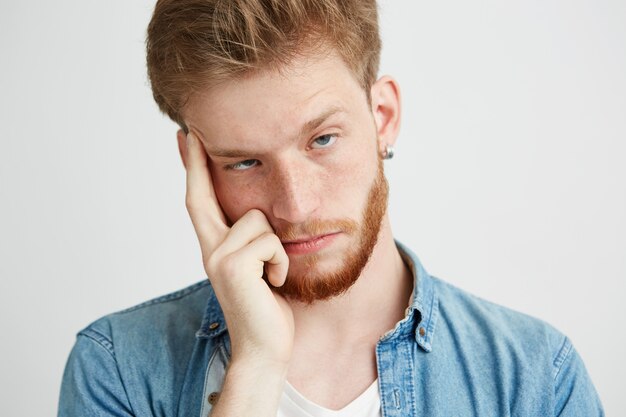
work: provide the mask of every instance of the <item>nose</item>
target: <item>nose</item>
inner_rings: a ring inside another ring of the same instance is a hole
[[[272,213],[276,219],[282,220],[292,224],[297,224],[305,222],[309,219],[319,206],[319,193],[316,191],[320,184],[316,180],[316,176],[311,172],[307,172],[306,163],[302,164],[293,163],[289,164],[283,164],[279,167],[276,167],[270,181],[269,187],[273,196]]]

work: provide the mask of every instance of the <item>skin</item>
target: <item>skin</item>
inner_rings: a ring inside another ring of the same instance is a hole
[[[309,400],[328,408],[340,409],[362,393],[376,378],[374,347],[379,338],[403,318],[412,288],[412,278],[395,247],[388,218],[385,214],[371,258],[350,290],[339,296],[309,304],[282,297],[261,278],[265,269],[269,283],[279,288],[287,279],[300,279],[304,272],[320,277],[341,267],[345,253],[357,243],[357,234],[338,231],[328,246],[314,252],[316,263],[307,262],[308,256],[290,252],[288,240],[309,240],[306,225],[312,221],[350,220],[360,225],[368,194],[378,173],[379,159],[386,145],[394,145],[400,125],[400,101],[398,84],[390,77],[382,77],[371,87],[371,102],[346,65],[332,50],[330,54],[302,55],[280,72],[262,71],[220,85],[191,99],[183,114],[190,134],[178,133],[179,150],[187,172],[187,207],[200,243],[205,269],[222,307],[231,339],[232,355],[221,396],[211,415],[275,415],[285,378]],[[278,237],[290,229],[289,239]]]

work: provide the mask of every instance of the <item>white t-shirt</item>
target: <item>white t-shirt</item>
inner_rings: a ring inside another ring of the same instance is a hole
[[[370,387],[350,403],[340,410],[332,410],[319,406],[304,397],[287,381],[278,407],[277,417],[351,417],[355,416],[362,417],[382,417],[380,402],[380,397],[378,387],[378,380],[376,379]]]

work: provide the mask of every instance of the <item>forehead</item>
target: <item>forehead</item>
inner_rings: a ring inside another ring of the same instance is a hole
[[[341,108],[348,113],[368,107],[365,93],[350,70],[339,56],[332,52],[324,55],[300,56],[280,71],[272,70],[259,71],[241,78],[230,80],[192,98],[185,110],[185,121],[190,130],[194,131],[207,143],[236,137],[239,142],[258,135],[293,135],[307,122],[332,109]]]

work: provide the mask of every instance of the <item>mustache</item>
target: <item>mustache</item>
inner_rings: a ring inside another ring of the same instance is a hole
[[[313,220],[306,223],[295,225],[288,225],[274,229],[275,233],[281,241],[287,241],[300,239],[306,237],[310,237],[339,232],[352,233],[358,230],[358,224],[354,220],[346,219],[324,221],[320,220]]]

